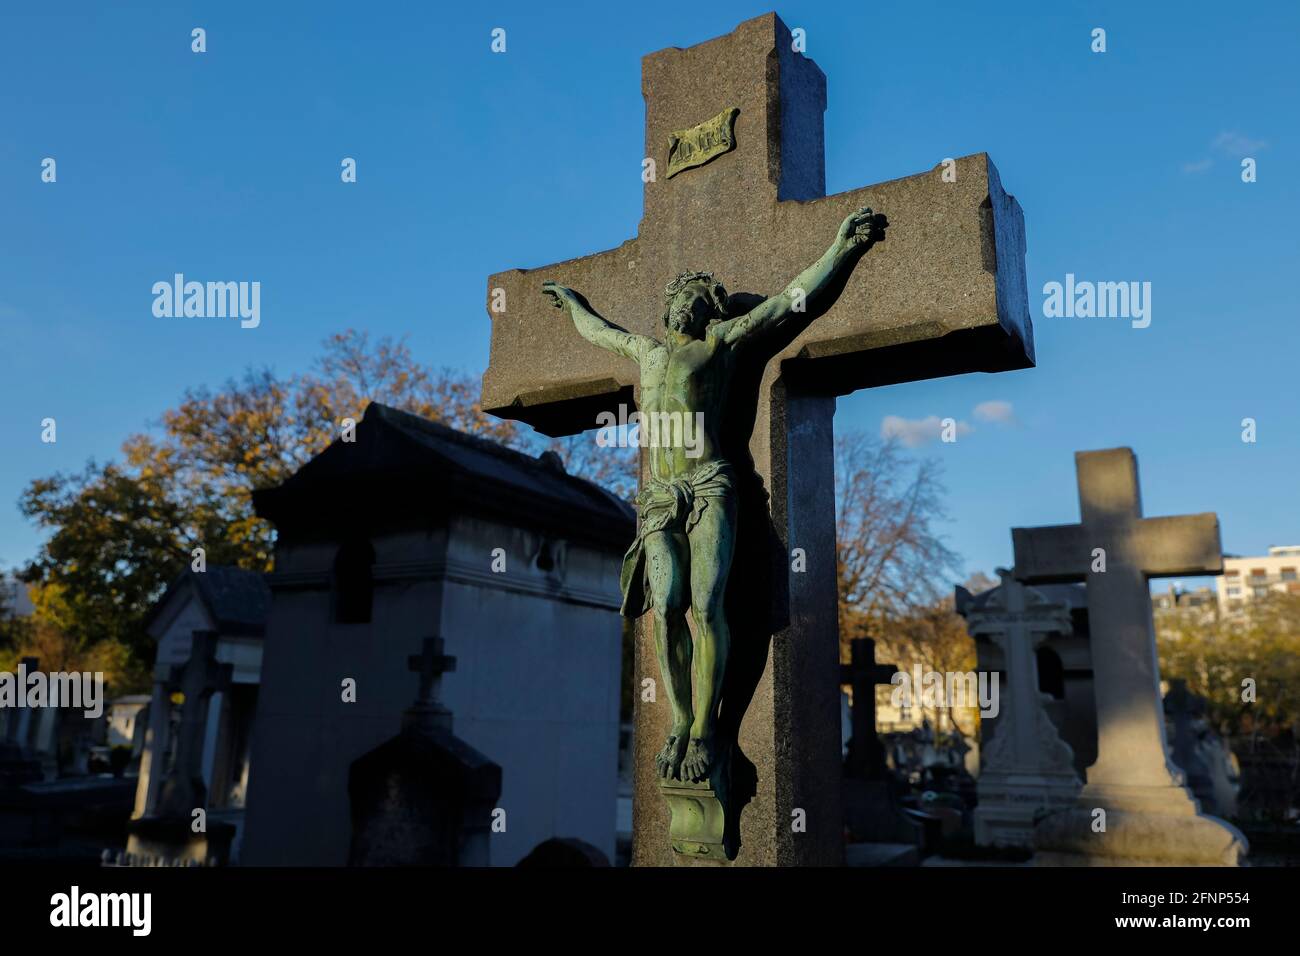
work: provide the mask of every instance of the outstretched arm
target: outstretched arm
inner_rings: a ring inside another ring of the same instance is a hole
[[[801,321],[810,321],[822,314],[834,303],[861,255],[884,236],[884,230],[888,224],[885,216],[875,214],[871,208],[864,207],[850,214],[841,224],[834,241],[819,259],[793,279],[782,292],[766,299],[744,316],[717,325],[710,331],[732,345],[780,327],[793,315],[799,315]]]
[[[547,280],[542,287],[543,293],[551,297],[556,308],[567,309],[577,330],[587,341],[639,363],[644,355],[658,343],[653,338],[629,332],[603,318],[588,306],[585,299],[573,290]]]

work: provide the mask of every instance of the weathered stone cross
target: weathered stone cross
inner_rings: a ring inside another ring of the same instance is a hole
[[[970,593],[958,587],[957,610],[965,616],[970,636],[985,635],[1000,647],[1005,665],[1005,686],[1000,691],[1001,714],[992,740],[985,739],[977,788],[979,803],[974,816],[976,842],[982,844],[1031,845],[1035,819],[1044,811],[1072,807],[1081,786],[1074,769],[1072,749],[1062,741],[1043,704],[1043,695],[1039,689],[1036,649],[1051,633],[1071,633],[1070,609],[1017,582],[1009,570],[998,568],[1001,585],[981,606],[971,607]]]
[[[841,682],[850,684],[853,690],[851,715],[852,731],[845,768],[845,774],[865,779],[873,779],[884,775],[886,768],[884,749],[876,733],[876,702],[875,685],[890,684],[893,676],[898,670],[895,665],[875,663],[875,641],[870,638],[857,638],[851,642],[851,663],[841,666]]]
[[[176,736],[175,755],[172,771],[162,787],[156,816],[189,817],[194,809],[206,808],[206,787],[202,778],[202,758],[209,703],[213,694],[227,692],[231,685],[233,666],[228,663],[218,663],[216,657],[219,635],[217,631],[197,630],[193,632],[191,652],[187,663],[173,668],[169,689],[183,694],[181,717]]]
[[[1215,514],[1143,518],[1136,459],[1130,448],[1076,453],[1081,524],[1012,530],[1016,578],[1026,584],[1086,581],[1098,730],[1098,755],[1075,809],[1052,814],[1037,825],[1034,837],[1040,862],[1074,864],[1091,857],[1114,863],[1235,865],[1247,850],[1246,840],[1230,824],[1200,814],[1167,747],[1149,588],[1149,578],[1223,573],[1218,519]],[[1098,810],[1105,811],[1105,829],[1097,830]]]
[[[1012,572],[1000,567],[997,571],[1001,580],[997,603],[967,613],[967,628],[971,636],[986,635],[1001,649],[1005,663],[1006,686],[1001,690],[1005,712],[994,738],[997,748],[986,748],[983,761],[985,773],[991,767],[1004,772],[1021,771],[1037,772],[1048,767],[1065,772],[1073,779],[1072,751],[1060,739],[1043,705],[1038,678],[1036,649],[1050,634],[1069,634],[1071,630],[1069,611],[1064,605],[1053,604],[1015,580]]]
[[[823,126],[827,80],[815,63],[793,51],[791,33],[773,13],[743,23],[731,34],[685,49],[665,49],[643,59],[646,153],[657,173],[644,186],[644,214],[636,237],[610,251],[533,270],[512,270],[490,276],[491,362],[483,381],[482,407],[494,414],[531,423],[548,435],[565,435],[597,427],[597,414],[635,406],[638,378],[635,364],[587,345],[540,291],[544,279],[579,289],[604,316],[633,332],[660,336],[663,288],[678,272],[711,269],[739,301],[754,303],[778,291],[821,252],[847,214],[865,205],[889,217],[888,233],[849,277],[833,307],[810,326],[805,321],[736,371],[731,389],[740,426],[725,457],[738,468],[738,538],[725,605],[732,637],[717,731],[738,736],[740,751],[732,768],[753,795],[741,818],[738,863],[756,865],[834,864],[843,861],[839,709],[832,421],[836,396],[869,387],[975,371],[993,372],[1033,366],[1033,348],[1025,285],[1023,216],[986,155],[979,154],[903,179],[825,197]],[[673,865],[668,816],[653,760],[670,722],[663,694],[657,703],[638,703],[635,741],[634,864]],[[636,683],[659,676],[648,623],[637,642]],[[807,556],[807,573],[791,568],[794,548]]]
[[[1086,581],[1098,726],[1098,759],[1088,770],[1088,789],[1177,786],[1167,751],[1148,582],[1151,578],[1223,572],[1218,518],[1214,513],[1154,518],[1142,517],[1136,458],[1128,448],[1076,453],[1081,524],[1012,529],[1016,579],[1028,584]]]

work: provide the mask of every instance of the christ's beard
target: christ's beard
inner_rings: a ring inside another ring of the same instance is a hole
[[[675,313],[669,315],[668,328],[672,331],[688,335],[695,338],[699,338],[703,327],[706,323],[697,322],[690,313]]]

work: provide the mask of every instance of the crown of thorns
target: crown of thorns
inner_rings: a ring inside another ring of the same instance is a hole
[[[675,296],[693,282],[701,282],[706,284],[710,297],[721,316],[726,315],[728,297],[725,288],[721,282],[715,280],[712,272],[685,272],[679,274],[667,283],[664,293],[665,305],[663,320],[666,325],[671,312],[671,303]]]

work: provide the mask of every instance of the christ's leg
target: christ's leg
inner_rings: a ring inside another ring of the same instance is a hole
[[[695,695],[695,717],[690,729],[690,743],[681,768],[682,779],[696,781],[706,780],[719,753],[714,734],[729,646],[729,632],[724,611],[724,597],[734,549],[736,516],[734,500],[713,499],[709,502],[698,523],[690,533],[691,606],[695,629],[693,664]]]
[[[691,695],[691,670],[692,646],[685,616],[687,602],[686,563],[688,551],[685,537],[682,533],[656,532],[646,538],[645,549],[653,618],[653,631],[659,668],[671,708],[673,721],[666,743],[656,758],[658,773],[665,779],[676,777],[687,747],[688,733],[692,720]]]

